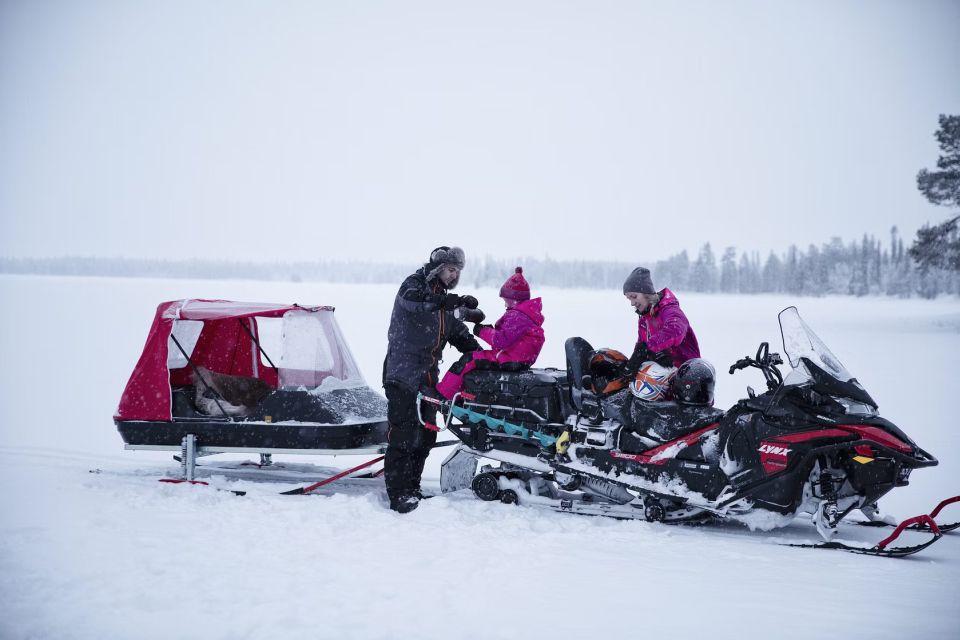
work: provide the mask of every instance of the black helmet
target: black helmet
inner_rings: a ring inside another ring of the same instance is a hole
[[[712,406],[714,399],[715,377],[715,368],[707,361],[700,358],[695,358],[682,363],[671,383],[671,392],[673,399],[679,403],[691,405],[701,405]]]
[[[629,381],[624,376],[623,369],[628,359],[622,352],[609,348],[603,348],[592,351],[589,358],[588,369],[592,379],[592,391],[597,394],[604,395],[610,394],[620,390],[626,388]]]

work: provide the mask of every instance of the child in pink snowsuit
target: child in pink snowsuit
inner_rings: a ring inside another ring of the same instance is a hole
[[[451,366],[437,386],[437,391],[447,399],[452,399],[463,387],[465,375],[476,368],[476,360],[486,360],[498,363],[516,363],[531,365],[535,362],[544,344],[543,321],[541,298],[530,299],[530,288],[523,276],[521,267],[517,267],[515,273],[509,277],[501,288],[499,294],[506,306],[506,311],[494,326],[477,324],[473,331],[476,336],[491,345],[493,349],[469,352]]]

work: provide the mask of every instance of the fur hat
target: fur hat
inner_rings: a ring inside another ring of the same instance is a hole
[[[502,286],[498,294],[502,298],[514,300],[519,302],[529,300],[531,296],[529,286],[522,274],[522,267],[518,266],[515,271],[505,282]]]
[[[623,285],[623,293],[635,293],[652,294],[656,293],[652,280],[650,270],[642,267],[637,267],[628,276]]]
[[[434,249],[431,253],[428,261],[425,266],[428,281],[436,278],[441,270],[446,266],[454,266],[462,270],[465,265],[465,255],[462,249],[458,247],[441,246]],[[449,288],[453,288],[455,284]]]

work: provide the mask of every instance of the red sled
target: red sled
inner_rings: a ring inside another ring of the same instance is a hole
[[[385,451],[388,434],[386,398],[366,384],[336,321],[332,306],[310,306],[189,299],[159,304],[142,353],[121,396],[114,422],[127,449],[182,450],[186,476],[192,479],[193,460],[198,455],[229,452],[256,452],[268,457],[274,453],[351,454],[378,455]]]

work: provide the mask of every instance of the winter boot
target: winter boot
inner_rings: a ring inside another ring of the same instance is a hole
[[[395,511],[402,514],[409,513],[418,507],[419,499],[417,495],[405,495],[395,498],[390,498],[390,508]]]

